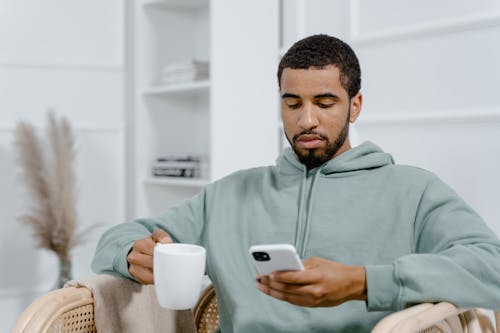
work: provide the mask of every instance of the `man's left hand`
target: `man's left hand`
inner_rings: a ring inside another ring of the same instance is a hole
[[[316,257],[312,257],[307,259],[303,262],[305,270],[300,271],[274,272],[268,276],[257,276],[257,288],[264,293],[275,298],[297,305],[311,307],[321,307],[336,306],[350,300],[366,300],[367,295],[366,282],[366,274],[363,266],[350,266]]]

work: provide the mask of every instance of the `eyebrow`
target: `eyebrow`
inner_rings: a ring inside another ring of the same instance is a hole
[[[315,99],[328,98],[332,98],[336,100],[337,100],[341,99],[336,95],[331,93],[322,93],[324,94],[319,94],[314,96]],[[293,98],[300,99],[300,96],[294,94],[288,93],[284,93],[281,97],[282,99],[289,98]]]
[[[329,93],[325,93],[323,94],[315,95],[314,97],[315,99],[328,98],[334,98],[332,99],[338,100],[340,99],[337,95]]]
[[[295,98],[299,99],[301,97],[299,96],[294,94],[288,93],[284,93],[281,97],[282,99],[289,98]]]

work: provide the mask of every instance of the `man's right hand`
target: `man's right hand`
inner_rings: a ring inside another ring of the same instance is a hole
[[[127,256],[127,260],[129,264],[129,273],[141,284],[154,284],[153,265],[153,254],[156,243],[173,243],[172,239],[168,233],[160,229],[155,229],[149,238],[148,237],[135,241],[135,242],[131,251]]]

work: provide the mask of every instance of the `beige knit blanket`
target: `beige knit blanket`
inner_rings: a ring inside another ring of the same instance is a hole
[[[128,279],[105,274],[92,277],[86,280],[68,282],[64,287],[85,287],[92,291],[94,302],[94,319],[96,324],[97,332],[110,333],[179,333],[196,333],[193,316],[190,310],[177,311],[164,309],[158,303],[153,285],[142,285]]]

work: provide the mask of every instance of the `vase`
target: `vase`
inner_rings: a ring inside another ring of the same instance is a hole
[[[57,281],[55,288],[58,289],[63,287],[65,283],[71,280],[72,278],[72,264],[70,259],[67,259],[59,258],[59,269]]]

